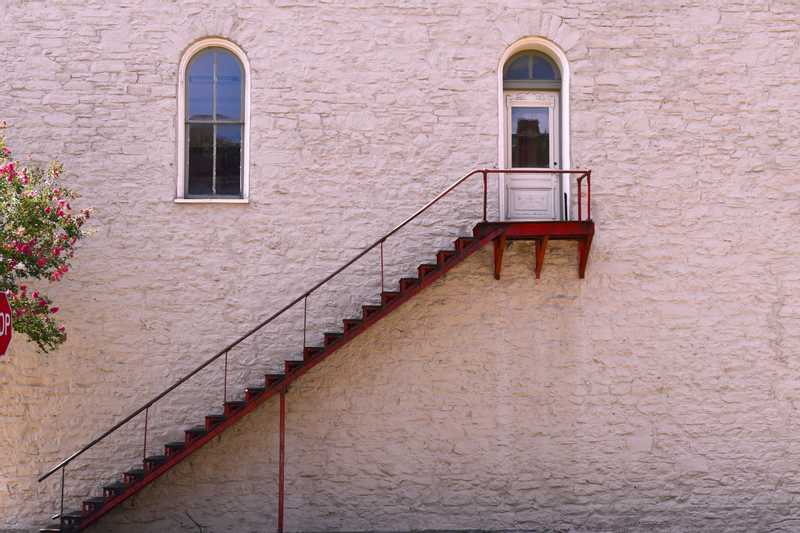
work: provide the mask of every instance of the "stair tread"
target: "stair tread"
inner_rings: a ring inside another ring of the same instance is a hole
[[[165,447],[176,448],[185,446],[185,442],[181,441],[176,441],[172,442],[165,443]]]
[[[116,481],[105,485],[103,485],[102,489],[126,489],[128,486],[120,481]]]
[[[106,502],[108,498],[103,496],[92,496],[82,501],[85,503],[102,503]]]

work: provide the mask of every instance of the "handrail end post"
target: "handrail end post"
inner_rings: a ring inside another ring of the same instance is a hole
[[[483,222],[486,223],[487,221],[487,215],[488,209],[487,210],[488,191],[487,193],[488,187],[488,174],[487,169],[483,168],[481,172],[483,180]]]

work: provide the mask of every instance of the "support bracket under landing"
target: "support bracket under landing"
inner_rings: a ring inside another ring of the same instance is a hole
[[[506,249],[507,237],[505,233],[504,233],[499,236],[493,240],[494,250],[494,276],[496,280],[499,280],[501,275],[503,254],[505,249]]]
[[[578,272],[581,279],[585,278],[586,270],[594,232],[594,223],[590,221],[581,222],[573,221],[562,222],[505,222],[483,223],[476,234],[485,234],[492,230],[502,229],[503,233],[493,239],[494,249],[494,278],[500,280],[502,269],[503,255],[509,241],[520,240],[532,240],[535,244],[535,279],[540,279],[546,253],[550,240],[567,240],[576,241],[578,248]]]

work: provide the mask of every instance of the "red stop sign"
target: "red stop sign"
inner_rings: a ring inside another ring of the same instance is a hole
[[[5,355],[12,338],[12,311],[7,299],[5,292],[0,292],[0,356]]]

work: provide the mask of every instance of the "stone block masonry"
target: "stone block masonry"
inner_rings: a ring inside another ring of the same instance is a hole
[[[402,312],[318,369],[290,394],[290,458],[287,525],[291,531],[479,528],[593,531],[791,531],[800,528],[796,506],[800,331],[797,225],[800,103],[800,15],[794,2],[721,2],[515,1],[306,2],[10,1],[2,9],[0,103],[12,147],[42,162],[59,155],[71,183],[97,211],[95,235],[80,252],[74,271],[53,290],[71,337],[61,352],[43,357],[17,339],[0,366],[0,528],[28,530],[57,509],[57,483],[35,483],[38,475],[338,266],[471,168],[497,163],[498,60],[510,44],[526,36],[544,36],[563,48],[570,63],[573,166],[593,168],[593,216],[598,226],[586,281],[576,280],[573,252],[554,247],[538,286],[533,282],[531,250],[514,244],[501,282],[492,281],[485,256],[476,257]],[[245,205],[175,205],[178,61],[189,44],[207,36],[222,36],[242,46],[252,67],[250,203]],[[275,407],[269,404],[224,438],[161,480],[101,526],[157,531],[195,530],[184,510],[214,531],[271,531],[275,504]],[[387,280],[394,280],[467,229],[480,213],[477,181],[472,198],[463,193],[387,247]],[[378,290],[377,257],[366,257],[355,272],[309,302],[314,332],[353,311]],[[133,465],[140,451],[140,422],[68,472],[68,492],[77,498],[95,492],[107,475]],[[219,374],[211,372],[150,414],[153,445],[202,418],[218,400]],[[299,350],[298,313],[234,355],[231,376],[243,384]],[[210,313],[219,319],[215,329],[200,319]]]

